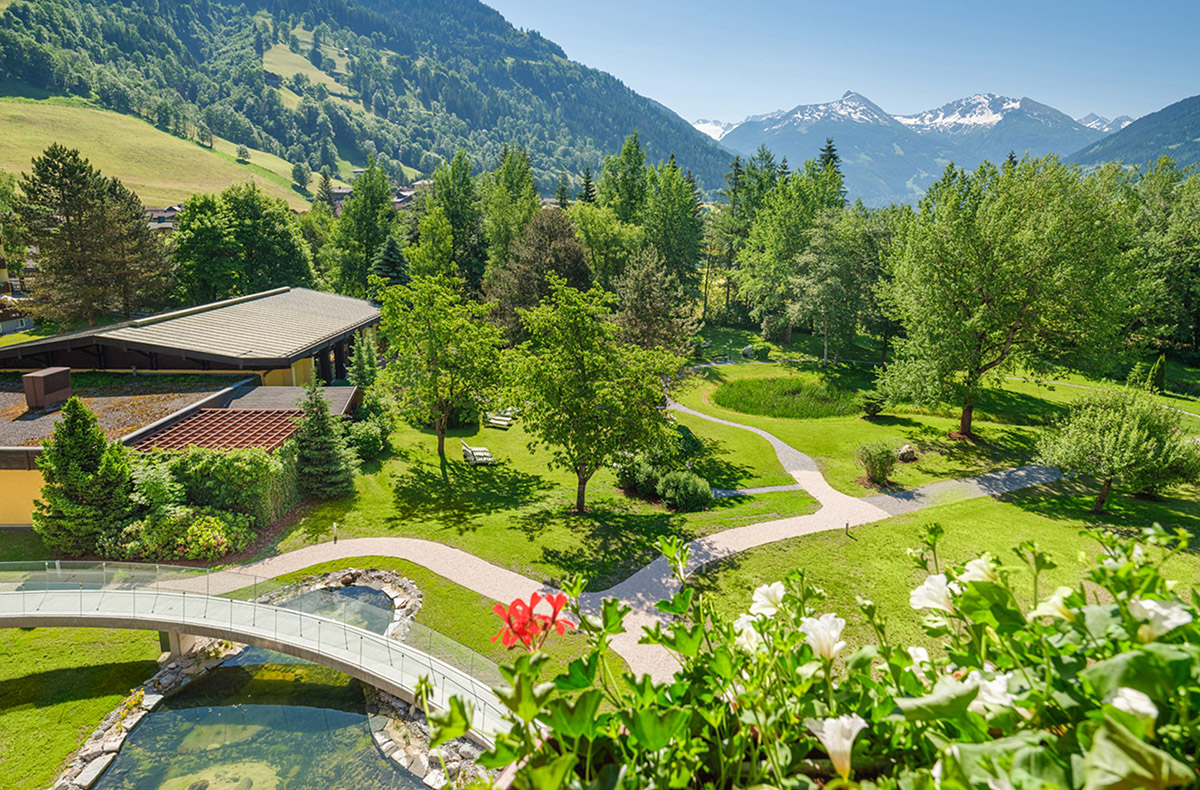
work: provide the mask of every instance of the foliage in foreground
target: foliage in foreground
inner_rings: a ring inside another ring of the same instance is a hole
[[[555,601],[551,617],[506,617],[500,635],[527,650],[501,669],[510,686],[497,690],[512,725],[482,762],[497,767],[520,763],[513,788],[709,787],[984,789],[1177,787],[1195,783],[1194,755],[1200,742],[1200,631],[1193,617],[1200,598],[1183,601],[1161,571],[1166,561],[1187,546],[1187,536],[1149,528],[1139,542],[1093,531],[1101,550],[1077,587],[1039,590],[1039,578],[1055,564],[1031,542],[1014,548],[1026,572],[985,555],[960,566],[942,567],[937,557],[941,528],[933,524],[911,555],[929,577],[909,596],[912,609],[923,613],[926,633],[943,641],[941,652],[895,644],[872,601],[858,600],[876,641],[846,656],[842,617],[820,609],[824,594],[799,571],[755,590],[749,611],[730,623],[687,584],[688,553],[682,542],[664,541],[663,551],[674,570],[680,590],[657,608],[671,620],[646,631],[641,642],[664,646],[682,666],[668,683],[608,673],[602,661],[630,609],[612,598],[588,614],[578,607],[581,579],[570,585],[571,602]],[[548,658],[539,648],[566,611],[590,637],[591,651],[548,682],[540,673]],[[434,742],[459,734],[466,717],[443,715]],[[1018,589],[1031,584],[1036,607],[1028,610],[1018,602]],[[504,614],[533,611],[515,602]]]

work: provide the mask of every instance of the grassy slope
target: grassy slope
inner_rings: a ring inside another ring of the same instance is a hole
[[[215,151],[170,135],[139,119],[95,108],[74,100],[54,99],[39,101],[3,97],[0,101],[0,168],[15,171],[26,171],[32,158],[54,141],[78,149],[106,175],[119,177],[140,196],[147,206],[164,206],[177,203],[198,192],[218,191],[231,184],[253,179],[271,196],[284,198],[294,209],[308,208],[307,200],[290,186],[290,163],[265,152],[252,150],[249,164],[238,163],[234,157],[235,145],[223,140],[215,140]]]
[[[836,612],[848,621],[847,640],[856,646],[867,643],[869,632],[855,604],[857,594],[877,602],[895,640],[908,644],[929,644],[920,627],[920,615],[909,608],[908,593],[925,578],[907,556],[906,549],[917,546],[921,527],[937,521],[947,532],[941,553],[944,562],[960,564],[988,551],[1007,565],[1021,566],[1019,590],[1025,590],[1026,605],[1033,599],[1030,577],[1011,550],[1024,539],[1035,540],[1060,566],[1041,582],[1042,598],[1060,584],[1075,584],[1082,571],[1078,553],[1085,550],[1089,558],[1099,551],[1097,543],[1078,533],[1086,526],[1108,526],[1132,532],[1158,521],[1168,528],[1185,527],[1200,535],[1200,505],[1195,488],[1180,492],[1176,498],[1153,503],[1126,497],[1113,498],[1107,516],[1092,516],[1086,512],[1094,496],[1094,490],[1060,482],[1055,486],[1018,492],[997,499],[983,498],[928,509],[854,529],[852,538],[836,532],[812,535],[760,547],[705,569],[696,579],[723,614],[734,616],[748,610],[753,588],[783,578],[791,569],[801,569],[830,596],[820,610]],[[1200,556],[1192,552],[1172,561],[1168,575],[1189,586],[1200,581]]]
[[[508,431],[465,429],[456,431],[446,440],[449,460],[444,479],[437,463],[435,436],[405,427],[392,436],[398,455],[372,468],[358,481],[357,497],[318,505],[271,550],[278,553],[330,539],[332,523],[339,523],[339,537],[394,536],[417,537],[445,542],[540,581],[557,582],[577,572],[591,578],[591,589],[605,589],[656,557],[658,536],[675,534],[692,537],[766,520],[811,512],[816,502],[805,494],[792,492],[719,500],[709,512],[679,515],[642,501],[626,498],[616,488],[612,470],[603,470],[592,479],[588,491],[589,512],[580,516],[569,513],[574,493],[573,475],[546,467],[548,453],[527,450],[527,437],[518,423]],[[731,485],[787,482],[767,442],[740,432],[736,460],[724,452],[722,432],[710,431],[702,420],[694,422],[694,430],[715,450],[707,462]],[[486,445],[501,462],[498,466],[470,468],[461,461],[460,437],[472,445]]]
[[[1029,462],[1035,457],[1035,441],[1041,426],[1064,415],[1067,404],[1089,393],[1084,388],[1020,381],[1004,381],[1002,387],[989,389],[981,397],[976,412],[975,429],[981,438],[971,442],[950,441],[945,436],[958,428],[957,416],[951,409],[929,412],[897,408],[871,422],[856,415],[807,420],[785,419],[741,413],[720,407],[713,400],[713,393],[722,383],[733,379],[795,377],[815,380],[818,375],[829,376],[840,388],[861,389],[870,386],[871,372],[865,367],[848,365],[834,366],[821,375],[813,363],[793,364],[775,364],[724,366],[699,371],[695,385],[679,394],[679,402],[710,414],[766,430],[815,458],[833,487],[851,495],[865,496],[875,492],[857,482],[863,473],[854,458],[855,449],[867,442],[884,442],[898,447],[909,442],[920,449],[920,461],[898,467],[892,479],[906,489],[942,479],[962,477]],[[1192,401],[1163,397],[1162,403],[1180,408],[1195,408]],[[1200,434],[1200,419],[1184,416],[1184,428],[1190,432]]]
[[[157,633],[92,629],[0,629],[0,774],[3,787],[13,790],[40,790],[50,785],[65,758],[78,748],[100,721],[132,689],[158,670],[155,662],[160,652]]]

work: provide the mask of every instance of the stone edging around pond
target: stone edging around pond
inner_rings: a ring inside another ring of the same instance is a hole
[[[415,584],[395,571],[372,569],[363,570],[351,568],[308,576],[290,585],[260,596],[255,600],[261,603],[280,605],[299,595],[320,590],[332,590],[352,586],[368,587],[382,592],[391,599],[393,607],[393,621],[383,633],[386,637],[400,641],[406,636],[408,627],[420,609],[423,599],[422,594]]]
[[[173,658],[165,664],[143,685],[131,691],[118,707],[109,713],[80,749],[52,786],[52,790],[86,790],[94,784],[115,758],[127,736],[149,712],[157,708],[164,698],[182,689],[195,679],[221,664],[228,658],[241,652],[245,647],[225,640],[198,638],[192,650],[182,657]]]
[[[429,749],[430,730],[424,714],[418,706],[377,689],[366,687],[368,718],[373,742],[383,755],[435,790],[450,787],[465,787],[478,778],[484,778],[490,784],[495,775],[474,763],[484,749],[467,738],[456,739],[439,748]]]

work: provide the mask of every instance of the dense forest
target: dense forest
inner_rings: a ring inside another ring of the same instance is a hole
[[[209,0],[181,4],[151,0],[15,0],[0,16],[0,74],[12,92],[25,88],[92,99],[107,108],[145,118],[166,131],[205,143],[213,134],[310,166],[344,172],[374,156],[394,179],[429,173],[461,147],[469,151],[476,168],[498,161],[506,144],[528,150],[539,189],[548,191],[564,170],[576,182],[586,166],[596,167],[630,130],[637,129],[653,161],[674,153],[691,167],[702,189],[716,188],[727,157],[721,148],[666,108],[637,94],[611,76],[570,61],[559,47],[536,33],[514,29],[498,13],[474,0],[417,0],[390,4],[377,0],[256,0],[238,4]]]

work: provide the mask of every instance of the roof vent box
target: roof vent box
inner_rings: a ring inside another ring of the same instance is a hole
[[[63,403],[72,396],[71,369],[67,367],[50,367],[35,372],[23,375],[22,378],[27,406],[31,410],[48,408]]]

